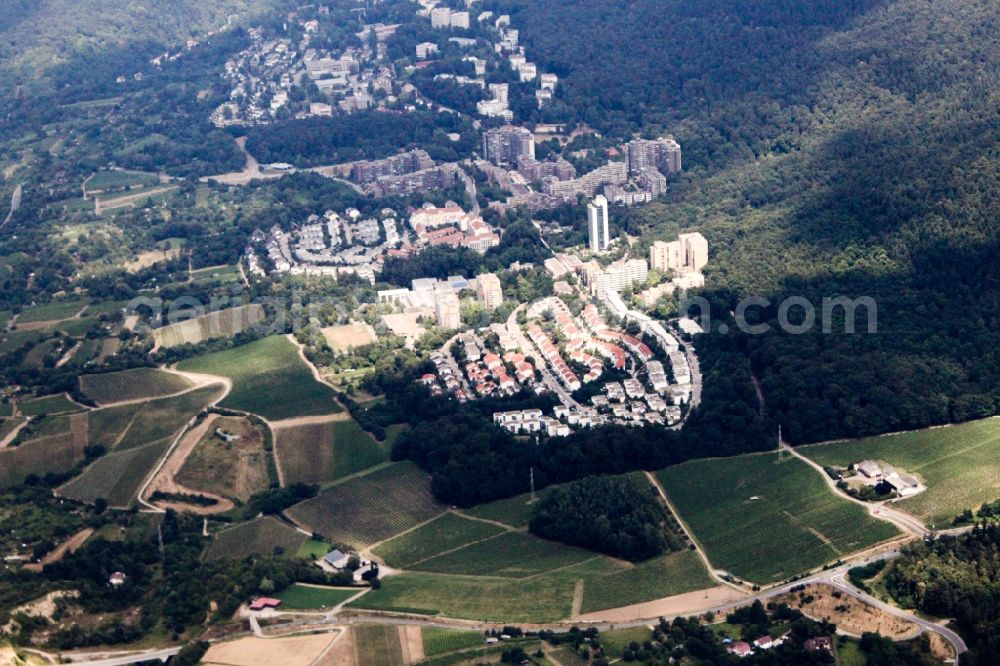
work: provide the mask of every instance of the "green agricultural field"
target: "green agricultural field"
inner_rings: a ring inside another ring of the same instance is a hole
[[[445,552],[457,549],[477,541],[496,536],[504,532],[504,529],[496,525],[466,518],[450,513],[446,513],[423,526],[387,541],[372,551],[390,566],[396,568],[406,568]]]
[[[356,653],[358,657],[358,663],[367,666],[403,666],[402,649],[398,627],[391,625],[360,625],[353,628]]]
[[[132,420],[131,425],[119,444],[117,449],[127,449],[165,438],[169,439],[176,435],[185,425],[190,420],[209,405],[220,393],[220,386],[211,386],[191,391],[175,397],[164,398],[143,403],[140,414]]]
[[[308,559],[318,559],[323,557],[332,550],[332,545],[326,542],[312,539],[308,539],[301,546],[297,554],[300,557]]]
[[[697,552],[686,549],[681,551],[666,554],[638,564],[634,568],[622,570],[608,575],[584,578],[584,594],[581,612],[586,613],[635,604],[716,586],[715,582],[708,574]]]
[[[288,610],[320,610],[333,608],[363,591],[363,588],[344,588],[324,587],[300,584],[294,584],[274,596],[282,601],[282,608]]]
[[[99,171],[85,181],[85,189],[89,192],[124,189],[136,186],[147,186],[156,184],[160,181],[156,174],[151,174],[135,172],[111,171]]]
[[[97,404],[105,404],[160,397],[181,392],[194,386],[191,381],[179,375],[152,368],[140,368],[118,372],[86,375],[79,376],[80,391]]]
[[[137,403],[99,409],[89,413],[89,437],[93,444],[102,446],[107,450],[114,449],[119,440],[132,424],[145,405]]]
[[[411,568],[429,572],[466,575],[522,578],[573,565],[599,557],[593,552],[541,539],[524,532],[508,532],[501,535],[419,563]]]
[[[275,429],[275,447],[287,483],[306,483],[325,484],[361,471],[389,460],[389,446],[378,442],[352,419],[347,420]]]
[[[100,458],[92,464],[81,474],[60,489],[61,495],[86,502],[92,502],[100,498],[106,499],[111,506],[124,508],[131,506],[141,485],[156,464],[168,450],[171,440],[167,438],[162,440],[121,451],[112,452]]]
[[[3,334],[3,340],[0,344],[0,354],[6,354],[13,351],[18,350],[23,346],[36,343],[44,338],[46,334],[42,331],[36,330],[14,330]]]
[[[412,463],[404,462],[380,469],[368,474],[348,479],[325,490],[316,497],[291,507],[285,512],[298,523],[334,542],[342,542],[360,548],[382,541],[429,520],[443,512],[445,508],[431,496],[429,476]]]
[[[485,638],[483,633],[475,631],[427,627],[422,630],[422,638],[425,656],[430,657],[444,653],[478,647],[484,645]]]
[[[169,348],[183,344],[196,344],[212,338],[231,337],[265,320],[265,312],[262,306],[255,304],[226,309],[165,326],[152,332],[160,346]]]
[[[487,503],[465,510],[468,514],[485,519],[497,521],[515,527],[527,526],[530,520],[532,505],[530,492],[510,498]],[[544,497],[553,489],[560,486],[550,486],[536,493],[536,498],[540,499]]]
[[[13,405],[8,402],[0,402],[0,417],[8,417],[13,415]]]
[[[991,418],[963,424],[833,444],[801,447],[800,452],[819,463],[828,466],[845,466],[867,459],[877,460],[916,476],[927,486],[926,490],[912,497],[898,501],[893,505],[936,527],[949,527],[953,519],[967,509],[976,509],[983,503],[1000,499],[1000,470],[995,466],[1000,453],[1000,418]]]
[[[350,603],[349,607],[443,616],[483,621],[512,622],[553,622],[567,617],[571,614],[576,583],[568,577],[544,576],[527,580],[487,578],[464,576],[444,576],[433,574],[407,573],[384,578],[381,589],[371,592]]]
[[[37,370],[42,368],[45,363],[46,358],[54,352],[61,342],[57,339],[53,338],[39,343],[32,348],[24,357],[21,364],[22,368]]]
[[[223,531],[216,534],[205,553],[206,559],[214,559],[226,557],[241,559],[250,555],[296,554],[308,537],[289,525],[273,517],[263,517]]]
[[[0,486],[6,487],[20,483],[29,474],[43,476],[49,472],[60,473],[68,471],[84,459],[84,450],[87,444],[85,433],[87,414],[77,414],[69,417],[45,418],[37,423],[32,423],[28,430],[22,430],[18,437],[19,445],[6,447],[0,450]],[[11,419],[4,422],[5,428],[7,423],[15,421]]]
[[[338,413],[343,411],[335,401],[333,389],[316,381],[312,373],[302,360],[295,345],[284,336],[274,336],[228,350],[186,360],[178,365],[181,370],[227,377],[233,381],[233,391],[222,401],[221,406],[257,414],[269,420],[279,420],[299,416]]]
[[[68,363],[69,367],[80,368],[96,358],[100,351],[104,341],[97,339],[86,339],[81,342],[80,346]]]
[[[33,323],[38,322],[61,321],[73,317],[88,305],[89,301],[81,299],[66,299],[53,301],[49,303],[35,306],[27,309],[18,317],[18,323]]]
[[[9,311],[0,311],[0,329],[5,328],[10,319],[13,314]]]
[[[759,583],[777,582],[896,536],[899,532],[891,524],[871,518],[864,508],[836,496],[827,486],[819,473],[800,460],[788,456],[780,462],[775,453],[690,462],[662,470],[658,476],[674,505],[704,547],[712,564],[742,578]]]
[[[190,275],[193,282],[211,282],[216,281],[224,283],[240,282],[241,278],[238,266],[234,265],[228,265],[195,270],[190,273]]]
[[[36,416],[44,414],[62,414],[82,411],[83,407],[72,401],[64,394],[58,394],[39,398],[22,403],[19,408],[22,415],[27,416]]]

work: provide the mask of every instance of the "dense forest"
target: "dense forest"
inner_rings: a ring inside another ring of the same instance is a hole
[[[593,476],[571,483],[567,487],[554,489],[533,506],[529,529],[540,536],[634,561],[643,560],[670,550],[680,550],[684,545],[683,533],[652,486],[645,479],[634,477],[615,477]]]
[[[781,421],[787,439],[795,443],[877,433],[968,419],[1000,411],[1000,320],[1000,235],[996,224],[1000,126],[997,95],[1000,5],[980,0],[935,3],[924,0],[874,0],[661,2],[597,0],[584,12],[571,0],[538,3],[512,0],[494,3],[511,11],[531,54],[562,77],[560,112],[610,134],[673,132],[684,147],[686,174],[669,188],[664,202],[619,215],[619,225],[645,242],[695,227],[704,233],[712,247],[707,286],[725,307],[713,315],[720,322],[744,295],[764,296],[775,305],[754,315],[773,323],[778,305],[788,296],[804,296],[820,311],[822,297],[873,297],[878,303],[877,334],[854,334],[821,334],[819,321],[807,334],[711,334],[705,344],[743,350],[759,378],[771,418]]]
[[[885,586],[902,605],[915,607],[931,616],[955,619],[955,624],[970,648],[967,662],[977,666],[995,665],[997,652],[1000,647],[1000,525],[993,523],[957,537],[943,537],[929,543],[920,543],[909,547],[901,558],[894,562],[885,578]]]

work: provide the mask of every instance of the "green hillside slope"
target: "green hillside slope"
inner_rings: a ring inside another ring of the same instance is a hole
[[[531,54],[564,76],[564,98],[576,111],[554,104],[553,117],[586,122],[614,135],[637,129],[674,132],[684,147],[688,173],[670,187],[666,203],[619,215],[619,224],[646,243],[688,227],[702,230],[712,246],[708,286],[717,298],[717,320],[744,295],[762,295],[776,305],[758,313],[763,321],[774,321],[781,298],[801,294],[819,310],[823,296],[870,296],[878,301],[878,335],[842,335],[807,334],[711,335],[705,341],[706,351],[739,348],[753,361],[771,415],[781,420],[786,437],[794,442],[867,434],[972,418],[1000,410],[997,315],[1000,298],[1000,230],[996,197],[1000,130],[997,95],[1000,5],[979,0],[934,3],[927,0],[821,2],[617,2],[598,0],[581,13],[567,0],[539,5],[518,0],[510,4]]]

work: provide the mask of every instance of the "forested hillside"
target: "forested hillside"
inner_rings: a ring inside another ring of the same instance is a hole
[[[0,72],[7,75],[16,74],[19,81],[29,80],[54,64],[68,62],[81,55],[137,42],[155,41],[164,44],[174,45],[226,26],[229,17],[244,17],[267,9],[279,3],[274,0],[155,0],[151,2],[140,2],[136,0],[41,0],[34,2],[19,0],[0,0]]]
[[[705,344],[740,349],[752,359],[772,416],[781,420],[787,439],[798,442],[890,431],[970,418],[1000,411],[1000,320],[1000,210],[995,196],[1000,155],[1000,106],[997,92],[1000,6],[986,0],[811,1],[589,1],[585,13],[571,0],[537,3],[516,0],[500,3],[512,11],[531,52],[563,76],[565,105],[555,105],[552,112],[616,135],[638,129],[673,132],[684,146],[687,175],[670,189],[668,202],[619,216],[628,231],[648,241],[686,227],[701,229],[712,247],[708,288],[729,308],[742,296],[756,293],[776,302],[789,295],[803,295],[819,308],[822,296],[871,296],[878,301],[878,335],[711,335]],[[774,319],[777,307],[762,313],[765,320]]]

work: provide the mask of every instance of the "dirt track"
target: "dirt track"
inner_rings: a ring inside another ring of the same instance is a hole
[[[74,552],[83,545],[86,541],[94,532],[94,528],[85,528],[62,543],[55,549],[45,556],[40,563],[34,563],[23,566],[25,570],[40,572],[44,565],[61,561],[66,554]]]

